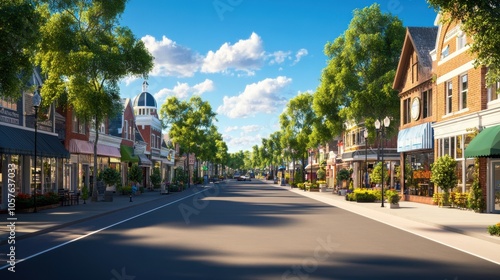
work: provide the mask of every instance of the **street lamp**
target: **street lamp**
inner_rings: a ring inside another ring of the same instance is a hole
[[[313,179],[313,158],[315,154],[313,150],[310,151],[311,164],[310,162],[311,168],[310,166],[311,174],[311,185],[312,187]],[[303,189],[306,190],[306,188]]]
[[[34,123],[35,130],[34,145],[34,155],[35,153],[34,162],[34,175],[35,173],[34,180],[34,211],[36,214],[37,210],[37,205],[36,201],[37,193],[37,129],[38,109],[39,108],[41,101],[41,97],[38,92],[40,88],[39,86],[38,89],[33,96],[32,100],[33,106],[35,110]]]
[[[368,184],[367,167],[367,145],[368,131],[365,127],[364,133],[365,145],[365,165],[364,172],[365,188],[368,188]]]
[[[375,122],[375,127],[377,131],[378,134],[379,130],[382,134],[382,138],[381,157],[382,164],[381,169],[381,173],[382,181],[381,179],[382,184],[381,189],[381,196],[382,200],[381,203],[381,207],[384,207],[384,157],[384,146],[385,130],[390,124],[390,119],[386,116],[383,121],[383,127],[381,127],[381,124],[378,118]]]

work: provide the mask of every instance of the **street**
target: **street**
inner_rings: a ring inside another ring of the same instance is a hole
[[[498,265],[387,225],[311,199],[257,180],[240,182],[231,180],[210,188],[193,188],[184,192],[182,196],[170,197],[72,225],[56,231],[19,240],[16,244],[16,260],[26,259],[15,265],[15,272],[8,271],[5,265],[8,245],[0,246],[2,263],[1,279],[242,279],[482,279],[498,279],[500,274]]]

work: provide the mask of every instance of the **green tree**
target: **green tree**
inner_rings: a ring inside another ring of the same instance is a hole
[[[0,1],[0,97],[7,98],[11,98],[15,100],[20,97],[21,91],[24,90],[31,76],[33,69],[33,65],[31,59],[34,55],[39,38],[40,38],[39,27],[43,23],[41,15],[37,10],[33,1],[23,0],[12,0],[6,1]]]
[[[129,169],[128,175],[128,179],[134,183],[137,182],[142,182],[143,177],[143,173],[141,168],[136,164],[133,164]]]
[[[119,183],[121,179],[120,177],[120,173],[115,169],[113,168],[107,167],[102,171],[100,172],[99,177],[106,185],[114,185]]]
[[[168,133],[174,143],[179,144],[188,155],[192,153],[199,155],[203,153],[203,149],[201,143],[207,139],[214,120],[216,115],[212,110],[211,106],[208,102],[204,101],[198,96],[193,96],[187,101],[182,101],[175,97],[171,97],[167,99],[160,109],[160,119],[164,128],[169,129]],[[188,186],[190,186],[190,171],[189,164],[187,168],[188,176]]]
[[[325,47],[325,53],[329,59],[328,64],[322,73],[320,86],[315,94],[314,103],[314,108],[318,115],[322,118],[319,126],[315,131],[319,140],[327,140],[343,131],[343,124],[347,119],[358,123],[365,121],[372,124],[375,119],[381,120],[386,116],[392,117],[394,122],[398,124],[399,114],[399,100],[398,93],[392,87],[399,58],[404,39],[405,29],[401,21],[394,15],[381,13],[379,4],[374,4],[360,10],[356,10],[347,30],[332,42],[327,43]]]
[[[372,172],[370,176],[371,181],[378,184],[382,183],[382,162],[378,162],[374,167]],[[389,171],[386,169],[384,169],[385,172],[384,176],[385,182],[386,184],[390,176],[388,175]]]
[[[92,122],[95,133],[94,150],[94,170],[97,170],[97,147],[99,139],[99,130],[106,119],[114,117],[122,110],[121,100],[118,84],[121,79],[129,75],[145,77],[153,66],[153,59],[142,41],[135,38],[130,28],[119,26],[118,19],[125,9],[126,0],[107,1],[77,0],[58,1],[40,0],[47,4],[41,7],[46,17],[46,23],[40,27],[41,39],[36,57],[37,64],[41,66],[42,72],[46,77],[41,93],[45,105],[57,101],[72,108],[77,117],[84,119],[88,123]],[[92,199],[97,200],[97,188],[93,188]],[[98,178],[94,176],[94,186]]]
[[[312,147],[316,144],[311,136],[313,132],[313,127],[319,120],[311,106],[314,98],[312,94],[308,93],[301,93],[289,101],[284,111],[280,116],[280,125],[282,134],[281,141],[281,146],[285,148],[287,153],[295,163],[295,159],[301,159],[303,168],[305,167],[304,163],[308,148]],[[301,175],[305,176],[304,171]],[[306,179],[302,178],[302,182]]]
[[[456,160],[447,154],[438,158],[435,162],[431,164],[431,176],[430,181],[434,183],[444,191],[443,199],[443,203],[445,204],[449,203],[449,190],[456,186],[458,179],[456,174],[456,170],[457,164]]]
[[[490,85],[500,80],[500,46],[500,38],[496,35],[500,33],[500,22],[499,3],[496,1],[457,0],[453,1],[443,0],[428,0],[427,2],[437,10],[443,14],[442,18],[445,22],[451,20],[461,22],[461,29],[469,36],[473,37],[473,42],[470,47],[469,51],[476,54],[477,58],[474,62],[475,67],[484,66],[489,68],[487,75],[487,84]]]
[[[158,167],[154,167],[153,170],[152,174],[150,175],[150,179],[153,186],[153,188],[159,188],[161,184],[161,173],[159,168]]]

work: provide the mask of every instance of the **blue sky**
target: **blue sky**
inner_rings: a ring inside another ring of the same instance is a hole
[[[187,99],[194,95],[200,95],[203,100],[209,101],[217,116],[217,126],[228,146],[229,151],[250,150],[252,146],[261,144],[261,140],[279,129],[278,117],[289,100],[301,92],[314,92],[318,85],[322,69],[326,66],[327,58],[322,51],[326,43],[331,42],[346,30],[352,18],[354,9],[362,9],[376,2],[365,0],[337,1],[294,0],[129,0],[120,25],[128,26],[138,38],[142,39],[155,58],[154,70],[149,74],[149,92],[155,96],[159,107],[169,95]],[[425,0],[386,0],[378,2],[383,12],[388,12],[399,17],[405,26],[433,26],[437,13],[430,8]],[[143,79],[126,79],[121,84],[121,96],[132,98],[141,92]]]

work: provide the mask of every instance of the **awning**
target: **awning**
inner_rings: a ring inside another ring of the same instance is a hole
[[[130,162],[135,163],[139,162],[139,157],[136,155],[134,155],[134,151],[133,147],[122,145],[120,146],[121,160],[123,162]]]
[[[421,124],[416,126],[399,131],[398,136],[397,148],[397,152],[403,152],[415,150],[428,149],[433,149],[433,132],[432,125],[429,121],[428,123]]]
[[[94,154],[94,147],[92,143],[88,141],[81,140],[75,139],[71,139],[69,145],[70,153],[81,154]],[[106,156],[110,157],[121,158],[121,154],[118,148],[101,144],[97,144],[97,156]]]
[[[35,155],[34,148],[35,133],[33,131],[12,127],[0,125],[0,153],[26,155]],[[60,141],[57,136],[38,131],[37,136],[37,156],[46,157],[65,158],[69,158],[69,154]]]
[[[490,127],[484,129],[474,138],[472,140],[466,148],[465,151],[465,158],[480,157],[496,157],[500,156],[500,125],[496,126]]]
[[[139,166],[144,167],[150,167],[152,166],[152,162],[149,160],[145,154],[138,154],[139,162]]]

